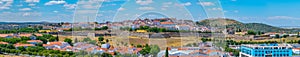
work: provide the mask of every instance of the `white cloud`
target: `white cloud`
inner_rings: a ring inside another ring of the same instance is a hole
[[[13,2],[13,0],[1,0],[4,2]]]
[[[268,17],[268,19],[300,19],[300,18],[293,17],[287,16],[270,16],[272,17]]]
[[[10,9],[11,5],[12,7],[13,0],[0,0],[1,4],[0,2],[0,10],[6,9]]]
[[[209,9],[207,10],[223,10],[220,8],[215,8],[217,7]]]
[[[23,8],[18,10],[22,11],[29,11],[33,9],[30,8]]]
[[[118,9],[118,11],[122,11],[127,9],[121,7],[121,8]]]
[[[189,2],[182,4],[184,6],[190,6],[192,4]]]
[[[137,9],[142,10],[154,10],[156,8],[150,7],[140,7]]]
[[[35,12],[25,12],[23,13],[18,13],[23,15],[21,16],[41,16],[41,13]]]
[[[66,4],[66,1],[62,0],[57,1],[54,0],[50,1],[44,4],[47,5],[51,5],[62,4]]]
[[[214,6],[215,4],[211,2],[200,2],[199,4],[203,6]]]
[[[28,4],[28,6],[35,6],[37,4]]]
[[[54,13],[58,13],[58,11],[53,11]]]
[[[64,4],[64,7],[67,9],[74,9],[76,6],[76,4]]]
[[[136,0],[136,3],[142,5],[147,5],[151,3],[153,3],[153,1],[151,0]]]
[[[25,0],[25,2],[30,3],[37,3],[41,1],[39,0]]]

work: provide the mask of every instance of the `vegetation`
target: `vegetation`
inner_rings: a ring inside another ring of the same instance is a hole
[[[139,52],[140,54],[145,55],[149,55],[150,54],[155,55],[160,51],[159,46],[155,45],[150,45],[150,47],[147,43],[144,47],[143,45],[143,49],[140,51]]]
[[[108,26],[104,26],[100,28],[95,28],[95,30],[107,30],[108,28]]]
[[[232,52],[234,56],[239,56],[239,50],[233,49],[232,49],[227,46],[226,48],[225,46],[225,51],[228,52]]]
[[[87,42],[87,43],[96,45],[97,44],[96,40],[92,40],[89,38],[85,38],[84,37],[83,42]]]
[[[167,46],[165,53],[165,57],[169,57],[168,48]]]
[[[298,31],[297,34],[297,38],[300,38],[300,35]]]
[[[99,42],[101,42],[105,39],[104,38],[103,36],[99,36],[98,39]]]
[[[220,26],[226,26],[226,28],[233,28],[243,30],[253,30],[257,31],[270,32],[275,32],[286,31],[295,32],[300,31],[300,29],[285,29],[281,28],[268,25],[261,23],[242,23],[232,19],[205,19],[207,20],[203,20],[199,22],[196,22],[197,25],[204,26],[214,26],[214,23],[226,23],[224,24],[220,24]]]
[[[29,33],[38,32],[38,28],[19,28],[21,29],[17,29],[5,30],[0,30],[0,34],[14,33],[21,32],[25,32]]]
[[[201,38],[202,42],[212,41],[211,40],[213,39],[207,38]]]
[[[74,55],[74,53],[72,52],[63,51],[55,50],[47,50],[43,47],[38,46],[26,47],[28,48],[22,47],[17,47],[17,49],[14,49],[16,48],[12,46],[14,45],[8,44],[0,44],[0,51],[4,52],[5,53],[21,54],[35,55],[38,56],[49,56],[49,54],[54,55]]]
[[[66,42],[70,44],[70,45],[74,45],[72,44],[72,40],[68,38],[64,39],[64,42]]]
[[[248,44],[264,44],[275,43],[279,43],[276,41],[270,41],[260,42],[246,41],[239,41],[239,42],[232,40],[226,40],[226,43],[229,45],[235,45]]]

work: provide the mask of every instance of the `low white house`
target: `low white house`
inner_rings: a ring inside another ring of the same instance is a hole
[[[294,54],[300,54],[300,48],[293,48],[292,50]]]

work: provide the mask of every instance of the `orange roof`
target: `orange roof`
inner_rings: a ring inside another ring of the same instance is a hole
[[[43,42],[40,40],[29,40],[26,42]]]
[[[300,48],[293,48],[293,50],[300,50]]]
[[[175,24],[172,22],[160,22],[160,24]]]
[[[18,43],[13,45],[16,47],[23,46],[36,46],[32,44],[22,44]]]
[[[136,53],[142,50],[142,48],[136,48],[136,50],[134,50],[134,53]]]
[[[43,44],[43,46],[47,46],[56,45],[60,45],[58,46],[62,45],[62,42],[50,42],[46,44]]]
[[[0,42],[0,44],[9,44],[6,42]]]
[[[5,37],[9,35],[14,35],[12,34],[0,34],[0,37]]]
[[[107,50],[109,49],[103,48],[97,48],[97,50],[109,51]]]

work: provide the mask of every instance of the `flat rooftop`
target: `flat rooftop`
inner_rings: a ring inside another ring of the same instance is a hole
[[[249,47],[249,48],[262,47],[285,47],[290,48],[288,47],[292,48],[292,45],[288,44],[242,44],[242,46]]]

